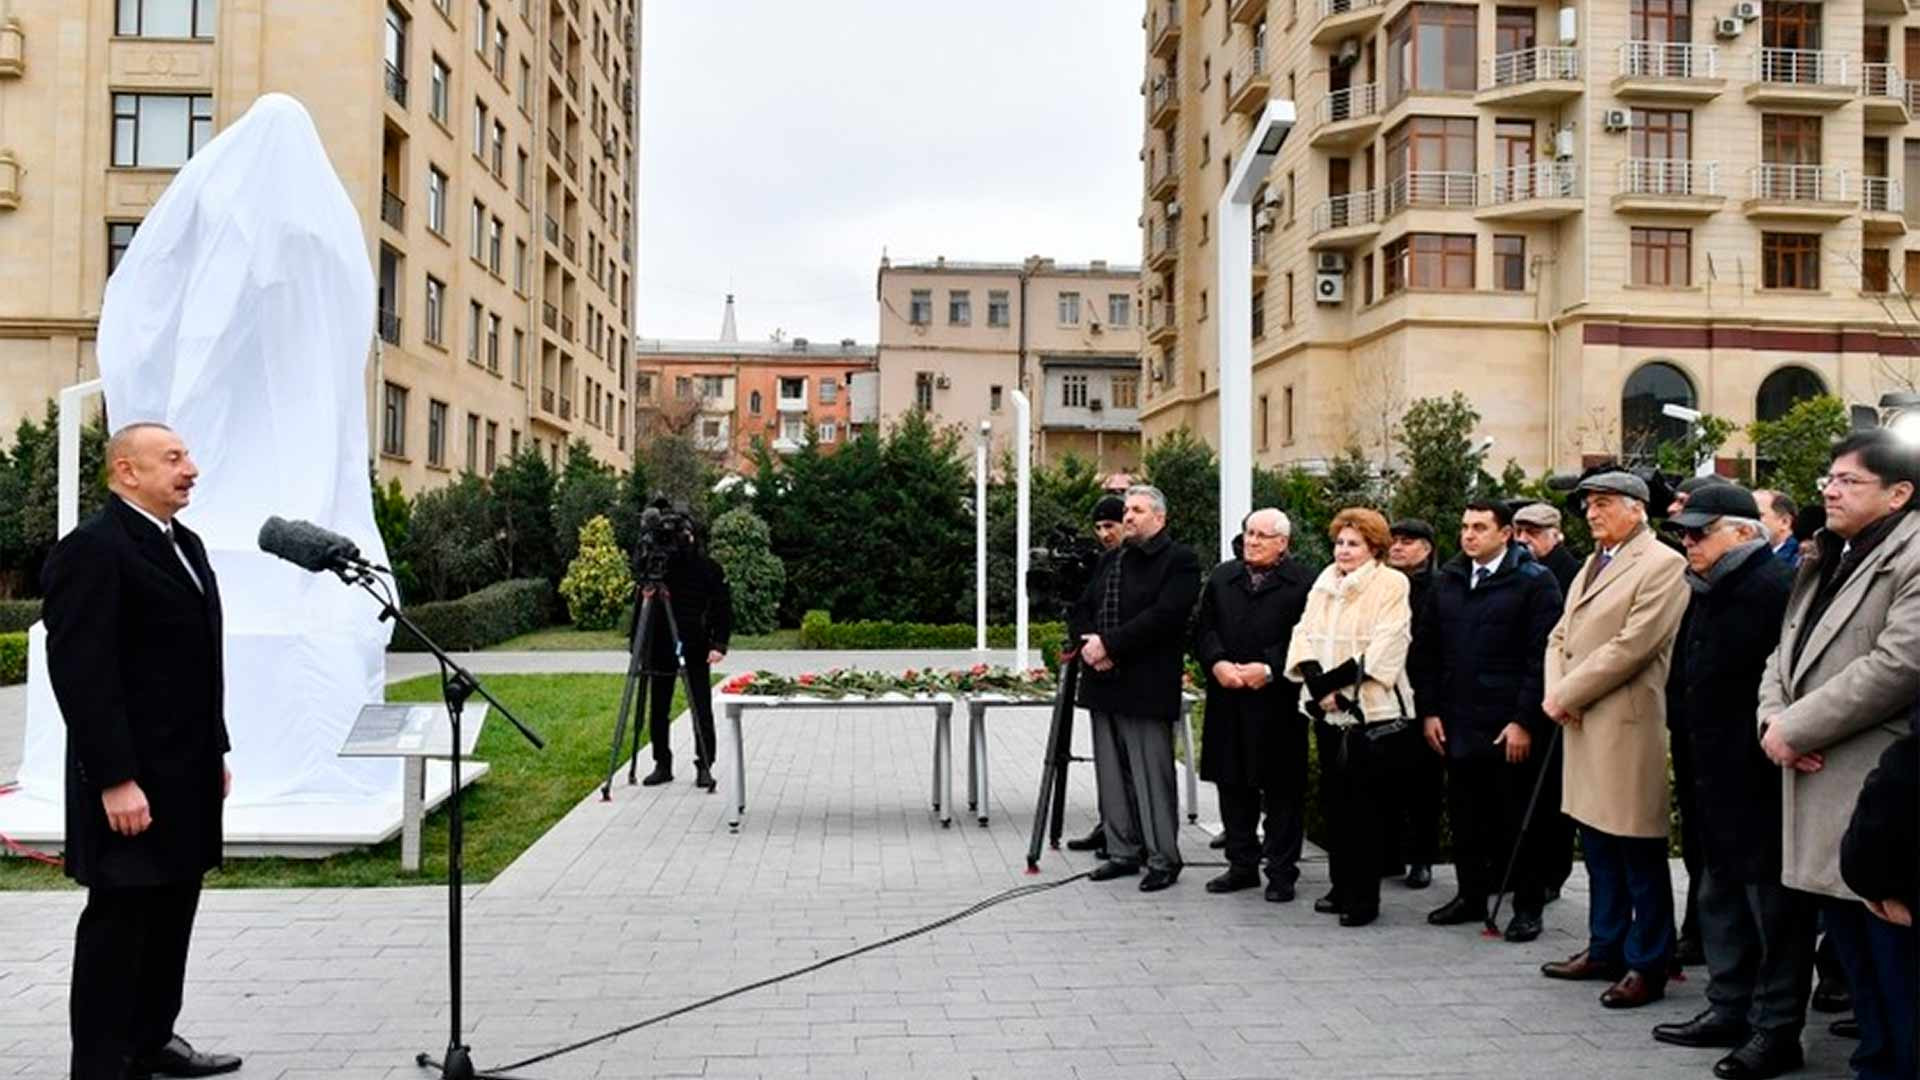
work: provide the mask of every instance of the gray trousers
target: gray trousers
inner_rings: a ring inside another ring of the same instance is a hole
[[[1724,880],[1707,868],[1699,889],[1699,922],[1710,975],[1706,996],[1717,1016],[1745,1021],[1752,1029],[1796,1036],[1803,1027],[1812,979],[1816,909],[1808,896],[1774,882],[1756,884]]]
[[[1171,736],[1173,718],[1094,712],[1090,713],[1100,812],[1107,835],[1107,850],[1110,861],[1176,873],[1182,865],[1178,847],[1178,797]]]

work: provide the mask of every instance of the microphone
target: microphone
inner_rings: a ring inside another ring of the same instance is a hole
[[[347,537],[306,521],[291,521],[271,515],[262,526],[258,535],[258,545],[261,550],[315,573],[344,570],[349,568],[376,569],[361,554],[356,544]]]

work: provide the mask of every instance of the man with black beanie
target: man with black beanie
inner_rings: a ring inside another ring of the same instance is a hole
[[[1097,501],[1092,512],[1092,527],[1103,551],[1110,551],[1119,546],[1124,537],[1123,526],[1125,503],[1120,495],[1107,494]],[[1069,850],[1094,852],[1105,858],[1106,840],[1103,821],[1098,821],[1086,836],[1069,840],[1066,845]]]
[[[1445,794],[1445,775],[1442,761],[1424,750],[1417,739],[1403,740],[1411,755],[1404,765],[1404,787],[1386,796],[1395,806],[1387,816],[1384,867],[1394,875],[1405,865],[1404,882],[1409,889],[1424,889],[1432,883],[1432,865],[1438,854],[1439,828]],[[1422,611],[1433,584],[1436,559],[1436,534],[1429,522],[1407,517],[1390,525],[1392,541],[1386,561],[1409,578],[1409,601],[1414,633],[1410,655],[1422,648],[1419,629]]]

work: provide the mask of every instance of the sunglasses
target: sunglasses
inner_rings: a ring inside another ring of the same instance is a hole
[[[1698,527],[1683,527],[1678,530],[1683,541],[1697,544],[1702,542],[1710,535],[1718,529],[1720,523],[1716,520],[1704,526]]]

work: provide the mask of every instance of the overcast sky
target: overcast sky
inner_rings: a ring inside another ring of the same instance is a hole
[[[817,340],[873,339],[878,329],[873,279],[881,256],[1016,261],[1031,253],[1076,262],[1099,258],[1133,265],[1139,260],[1142,4],[1123,0],[986,0],[952,6],[900,0],[646,0],[643,7],[638,328],[645,337],[712,338],[718,333],[725,293],[734,292],[741,339],[764,339],[776,329]]]

